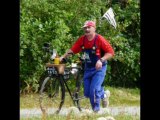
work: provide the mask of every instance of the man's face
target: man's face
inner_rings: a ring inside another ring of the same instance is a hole
[[[95,33],[95,27],[89,26],[85,27],[83,29],[85,33],[85,35],[90,35],[94,33]]]

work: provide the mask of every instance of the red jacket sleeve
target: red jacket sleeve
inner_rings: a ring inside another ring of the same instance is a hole
[[[72,50],[74,54],[78,53],[83,49],[81,48],[83,44],[84,35],[79,38],[78,39],[72,46],[71,49]]]
[[[108,40],[106,40],[103,36],[99,35],[99,39],[98,42],[99,40],[99,45],[100,49],[102,49],[105,53],[109,53],[113,55],[114,57],[114,51],[111,45]]]

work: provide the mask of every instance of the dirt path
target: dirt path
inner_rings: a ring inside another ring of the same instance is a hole
[[[100,114],[111,114],[109,115],[114,116],[120,114],[136,115],[139,115],[140,117],[140,107],[138,106],[134,106],[130,107],[130,106],[128,107],[117,107],[101,108],[101,110],[97,113]],[[91,111],[93,110],[86,109],[82,109],[81,113],[76,107],[71,107],[69,108],[62,108],[59,114],[60,115],[65,115],[65,116],[69,114],[71,112],[76,114],[77,115],[84,116],[82,115],[95,114]],[[40,109],[34,108],[36,109],[21,109],[20,112],[20,117],[27,117],[27,118],[35,116],[37,117],[40,116],[41,118],[42,113]],[[47,113],[50,114],[54,114],[56,110],[52,108],[53,109],[49,109]]]

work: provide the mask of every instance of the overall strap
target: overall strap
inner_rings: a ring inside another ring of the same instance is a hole
[[[98,39],[98,34],[96,34],[94,39],[94,43],[92,48],[94,49],[94,47],[97,48],[96,43],[97,37]],[[82,50],[84,50],[84,45],[86,37],[87,36],[84,36],[82,45],[81,46]]]
[[[84,50],[84,43],[86,36],[84,36],[82,45],[81,46],[82,50]]]
[[[97,33],[94,40],[94,44],[92,48],[95,47],[95,50],[97,48],[96,41],[98,37],[98,35]]]

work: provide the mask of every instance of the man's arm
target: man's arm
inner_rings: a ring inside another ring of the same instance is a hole
[[[60,61],[62,61],[62,59],[66,58],[72,55],[73,53],[74,52],[70,49],[68,50],[67,50],[65,54],[60,57]]]
[[[112,58],[113,56],[113,54],[109,53],[105,53],[103,57],[100,58],[103,62]]]
[[[110,53],[105,53],[104,56],[99,59],[96,64],[96,68],[97,70],[102,68],[102,62],[103,62],[112,58],[114,56]]]
[[[102,44],[101,48],[104,50],[105,54],[102,56],[101,57],[97,62],[96,65],[96,69],[98,69],[102,68],[102,63],[107,60],[110,60],[114,55],[114,51],[112,47],[108,41],[106,40],[101,36],[100,35],[101,39],[100,38],[101,42],[101,46]]]
[[[71,56],[71,55],[72,54],[80,53],[79,52],[81,51],[81,47],[83,40],[83,36],[79,38],[72,46],[69,50],[67,50],[65,54],[60,57],[60,61],[64,58]],[[67,53],[72,53],[69,54]]]

